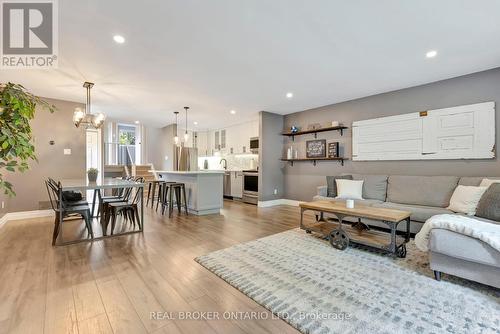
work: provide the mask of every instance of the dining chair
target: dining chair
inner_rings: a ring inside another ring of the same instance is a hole
[[[105,236],[111,219],[111,235],[113,235],[115,228],[118,215],[122,215],[125,222],[129,220],[132,224],[135,229],[137,219],[138,228],[142,228],[142,223],[139,217],[139,212],[138,205],[142,199],[140,190],[136,190],[135,194],[132,200],[128,201],[110,202],[106,204],[103,210],[104,214],[101,220],[102,229]],[[138,177],[133,181],[142,183],[144,182],[144,178]]]
[[[83,205],[72,205],[61,199],[62,195],[61,184],[56,182],[54,185],[54,180],[50,179],[45,181],[50,203],[52,208],[55,213],[54,229],[53,233],[52,244],[54,246],[61,229],[62,222],[65,218],[73,216],[79,216],[83,218],[89,236],[92,240],[94,237],[91,218],[90,208],[87,203]],[[62,220],[60,219],[62,214]]]

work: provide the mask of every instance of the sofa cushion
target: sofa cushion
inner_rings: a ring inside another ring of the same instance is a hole
[[[500,267],[500,253],[487,244],[477,239],[444,229],[432,229],[430,236],[430,251],[447,255],[451,257],[498,267]]]
[[[476,210],[476,216],[498,222],[500,225],[500,183],[495,183],[489,186],[489,187],[483,195],[480,200]]]
[[[458,185],[455,189],[452,196],[450,200],[450,205],[446,208],[458,213],[463,213],[469,215],[475,215],[478,204],[481,198],[486,191],[488,187],[482,187]]]
[[[500,177],[461,177],[459,181],[459,185],[472,186],[479,186],[484,178],[493,180],[498,179],[496,180],[500,179]]]
[[[425,206],[429,206],[445,208],[449,205],[449,201],[453,192],[457,185],[459,178],[454,176],[402,176],[397,175],[393,176],[389,176],[388,181],[387,202],[406,204]]]
[[[336,180],[338,179],[342,179],[353,180],[352,175],[342,175],[340,176],[326,176],[327,184],[327,197],[331,197],[333,198],[337,196],[337,189]]]
[[[352,180],[364,180],[363,189],[363,198],[368,199],[374,199],[382,201],[386,201],[387,189],[387,185],[388,175],[370,175],[356,174],[352,174]]]
[[[378,204],[374,204],[373,206],[393,209],[406,211],[410,211],[411,213],[410,219],[413,221],[421,222],[423,223],[432,216],[440,214],[453,214],[453,211],[443,208],[429,206],[409,205],[402,204],[389,202],[385,202]]]
[[[364,199],[362,200],[354,200],[355,204],[355,206],[359,204],[364,205],[371,205],[383,203],[383,202],[379,200],[368,199]],[[345,199],[338,199],[322,196],[314,196],[313,199],[315,201],[321,200],[325,200],[335,202],[345,202]]]

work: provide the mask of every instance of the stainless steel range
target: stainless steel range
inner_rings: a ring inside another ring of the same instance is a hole
[[[243,196],[242,198],[243,202],[254,204],[258,204],[258,196],[259,192],[258,185],[258,170],[243,170]]]

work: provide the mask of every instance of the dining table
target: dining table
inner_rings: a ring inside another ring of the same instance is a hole
[[[70,191],[77,191],[84,192],[93,191],[91,207],[92,218],[101,219],[103,213],[95,213],[96,209],[100,204],[105,191],[114,190],[114,191],[121,190],[128,188],[136,188],[135,190],[139,192],[140,212],[140,222],[137,229],[107,235],[104,233],[100,236],[95,236],[89,239],[84,239],[67,242],[63,244],[77,243],[77,242],[98,240],[135,233],[142,233],[144,229],[144,189],[145,183],[119,178],[104,177],[94,182],[90,181],[86,178],[76,179],[63,179],[59,181],[61,186],[58,196],[59,196],[60,209],[58,214],[60,214],[60,221],[63,222],[62,211],[62,200],[63,192]]]

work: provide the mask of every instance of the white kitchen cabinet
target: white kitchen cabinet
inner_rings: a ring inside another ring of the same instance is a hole
[[[198,155],[201,156],[207,156],[211,155],[211,150],[209,136],[209,132],[207,131],[199,131],[201,132],[197,132],[197,141]]]
[[[242,198],[243,192],[243,173],[240,171],[232,171],[231,174],[231,196],[237,198]]]

